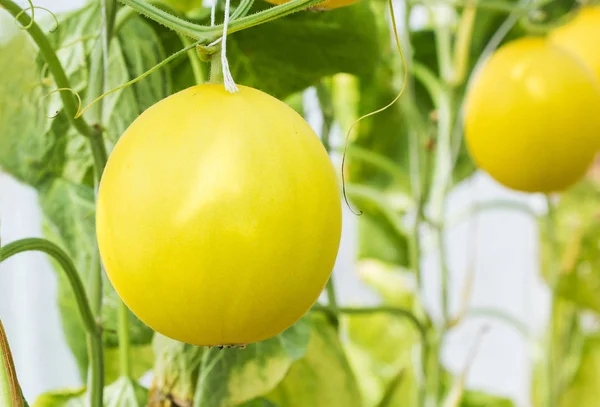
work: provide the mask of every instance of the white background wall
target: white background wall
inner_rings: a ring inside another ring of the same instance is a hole
[[[470,258],[475,258],[475,284],[473,290],[472,306],[497,308],[517,317],[535,332],[540,331],[547,316],[548,294],[537,276],[538,266],[537,233],[534,221],[519,213],[494,211],[479,215],[476,219],[456,226],[447,232],[447,251],[451,274],[451,297],[453,310],[457,310]],[[40,253],[22,254],[2,263],[0,270],[0,316],[8,333],[21,383],[26,396],[30,401],[45,390],[80,385],[74,360],[65,343],[61,329],[57,305],[55,277],[47,258]],[[529,347],[515,331],[503,324],[482,318],[468,320],[449,335],[444,352],[444,362],[453,372],[462,370],[469,351],[481,327],[485,324],[492,329],[485,337],[467,380],[468,386],[511,397],[521,406],[528,406],[531,360]],[[3,244],[24,237],[41,236],[40,214],[35,191],[0,173],[0,234]],[[353,261],[356,244],[356,218],[345,210],[342,245],[334,273],[341,301],[348,304],[373,302],[373,294],[360,284],[354,273]],[[465,209],[474,202],[496,199],[512,199],[529,203],[535,208],[544,210],[540,197],[518,194],[504,189],[484,174],[476,174],[472,179],[455,189],[448,200],[448,214]],[[439,280],[436,255],[428,255],[423,261],[425,288],[424,298],[429,309],[439,315]],[[82,4],[84,0],[37,0],[35,4],[59,11]],[[319,113],[312,112],[316,124]],[[8,27],[0,25],[0,34]]]

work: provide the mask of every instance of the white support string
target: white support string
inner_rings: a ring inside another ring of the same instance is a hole
[[[238,92],[239,90],[232,77],[228,63],[226,55],[226,43],[228,26],[229,22],[230,6],[230,0],[226,0],[225,5],[225,13],[224,17],[222,42],[221,55],[221,59],[222,71],[224,82],[225,87],[228,92],[233,93]]]
[[[216,12],[217,0],[214,0],[212,4],[211,11],[211,26],[214,26],[215,24],[216,16]]]

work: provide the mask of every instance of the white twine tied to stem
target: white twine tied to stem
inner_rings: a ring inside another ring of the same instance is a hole
[[[225,0],[225,8],[222,39],[221,50],[221,68],[223,77],[224,85],[227,91],[231,93],[237,93],[239,90],[231,74],[226,54],[226,45],[227,35],[230,13],[230,0]],[[217,0],[215,0],[212,5],[211,12],[211,26],[215,26]]]

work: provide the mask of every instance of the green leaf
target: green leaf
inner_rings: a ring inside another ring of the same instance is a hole
[[[85,403],[84,399],[85,395],[85,388],[80,388],[82,389],[62,390],[52,391],[39,396],[33,405],[33,407],[85,407]]]
[[[482,392],[474,391],[466,391],[463,395],[460,405],[460,407],[514,407],[514,403],[509,399],[487,394]],[[579,406],[578,404],[573,404],[573,406]]]
[[[162,400],[166,398],[177,400],[179,404],[207,407],[233,406],[248,401],[269,392],[283,379],[293,362],[302,357],[306,351],[310,334],[310,327],[306,320],[302,320],[281,334],[265,341],[248,345],[245,349],[234,348],[220,350],[215,347],[207,349],[177,342],[159,335],[155,337],[155,350],[156,356],[155,377],[151,392],[153,400]]]
[[[142,344],[130,346],[130,358],[132,370],[132,377],[139,380],[143,375],[152,370],[154,366],[154,351],[151,343],[144,345]],[[120,375],[121,371],[120,367],[119,348],[117,347],[109,347],[104,349],[104,357],[105,383],[111,383],[117,379]]]
[[[360,278],[364,283],[374,289],[380,296],[384,304],[408,309],[412,309],[415,304],[416,298],[416,281],[413,273],[409,270],[391,265],[377,260],[364,260],[357,263],[357,271]]]
[[[291,95],[318,83],[320,79],[341,72],[366,76],[370,74],[378,64],[380,57],[379,47],[376,32],[376,16],[371,9],[368,2],[361,2],[355,5],[321,13],[310,11],[301,12],[232,34],[228,39],[227,55],[233,77],[238,84],[255,87],[282,100]],[[194,84],[192,73],[187,58],[181,57],[170,65],[173,72],[174,89],[179,90]],[[173,33],[154,23],[155,28],[167,53],[171,54],[183,48],[180,40]],[[209,13],[204,10],[191,13],[188,17],[199,24],[208,24]],[[273,6],[263,1],[256,1],[251,11],[253,13]],[[196,14],[202,18],[195,19],[191,14]]]
[[[245,349],[230,349],[221,355],[214,356],[220,360],[209,372],[205,373],[201,370],[211,363],[210,359],[201,367],[194,399],[193,407],[216,406],[223,407],[239,404],[268,392],[274,388],[283,378],[293,362],[303,356],[307,350],[308,339],[310,334],[310,327],[305,321],[301,321],[277,337],[265,341],[250,345]]]
[[[100,265],[96,250],[94,193],[92,187],[72,183],[62,179],[57,179],[40,191],[40,203],[43,214],[44,232],[49,239],[63,247],[73,260],[84,282],[89,281],[92,271]],[[59,267],[55,265],[58,278],[58,296],[62,323],[66,339],[77,361],[83,379],[87,372],[87,351],[84,327],[80,319],[76,302],[67,278]],[[104,341],[107,348],[119,346],[116,334],[117,320],[116,315],[120,300],[106,277],[103,282],[104,297],[103,312]],[[150,344],[153,332],[130,312],[130,333],[132,346]],[[148,365],[147,358],[136,358],[134,362],[134,369],[147,369]],[[107,376],[107,382],[114,380],[114,376]]]
[[[40,193],[39,199],[43,214],[42,220],[44,232],[47,238],[65,249],[72,259],[84,282],[89,281],[90,274],[98,260],[94,253],[95,240],[93,188],[87,186],[74,184],[58,178]],[[68,280],[59,265],[52,261],[58,280],[58,299],[61,319],[66,341],[75,357],[79,368],[81,377],[85,379],[87,372],[87,350],[84,326],[79,315],[77,304]]]
[[[378,259],[393,264],[408,266],[409,260],[409,245],[402,215],[403,210],[392,206],[392,195],[377,188],[364,185],[346,185],[347,195],[355,206],[364,213],[358,218],[359,240],[358,259]]]
[[[95,237],[92,157],[87,140],[75,132],[63,112],[58,93],[42,99],[42,95],[56,89],[52,77],[45,78],[43,92],[39,85],[42,73],[47,74],[43,61],[39,61],[36,68],[25,36],[19,36],[9,43],[9,49],[1,52],[17,56],[1,60],[0,96],[0,165],[11,174],[39,189],[45,232],[52,240],[60,244],[72,256],[85,284],[99,265]],[[91,2],[82,9],[60,16],[60,24],[48,37],[64,67],[74,91],[79,92],[85,102],[89,79],[91,54],[99,40],[100,15],[98,2]],[[112,41],[108,62],[109,70],[107,88],[116,87],[136,77],[162,60],[165,55],[160,41],[151,26],[142,17],[132,16],[124,25]],[[131,122],[144,110],[170,93],[171,81],[168,69],[163,69],[141,82],[105,97],[102,121],[106,142],[109,149]],[[66,278],[59,272],[59,305],[65,336],[78,364],[82,378],[87,374],[87,356],[83,327],[79,318],[75,302]],[[119,299],[105,278],[103,317],[105,347],[117,347],[116,316]],[[146,345],[151,341],[152,331],[130,313],[132,345]],[[133,370],[148,369],[147,358],[138,358]],[[3,95],[21,95],[13,100],[3,99]],[[57,115],[53,120],[47,119],[46,115]],[[106,381],[114,380],[114,375],[109,374]],[[37,90],[37,94],[31,92],[29,88]]]
[[[20,32],[6,43],[0,45],[0,168],[21,181],[31,185],[38,185],[46,178],[60,172],[62,167],[62,159],[59,154],[55,154],[57,140],[53,136],[44,138],[44,131],[47,121],[44,112],[39,70],[35,62],[35,50],[28,38],[26,33]],[[11,18],[6,18],[7,24],[14,24]]]
[[[90,80],[91,56],[99,42],[100,22],[100,3],[91,2],[83,8],[60,17],[59,27],[47,36],[54,47],[69,79],[73,90],[81,96],[84,108],[93,98],[85,95]],[[165,55],[161,42],[149,23],[139,16],[130,17],[112,40],[108,60],[108,68],[110,73],[107,77],[106,89],[113,89],[140,75],[164,59]],[[151,105],[169,95],[171,90],[170,68],[166,67],[149,76],[142,81],[106,96],[101,102],[103,106],[103,114],[101,119],[105,140],[109,150],[133,120]],[[46,112],[48,116],[57,116],[48,128],[46,137],[52,139],[61,139],[61,144],[55,146],[54,154],[61,157],[64,161],[60,175],[69,181],[93,185],[92,168],[93,162],[90,148],[87,140],[73,129],[68,127],[68,123],[62,112],[62,106],[58,93],[45,98],[47,102]],[[51,76],[46,79],[45,93],[52,91],[56,87]],[[43,71],[44,62],[39,60],[39,70]],[[84,116],[89,120],[94,120],[88,114]]]
[[[130,379],[122,377],[104,389],[104,405],[108,407],[146,407],[148,400],[148,391],[136,382]]]
[[[257,399],[256,399],[240,405],[239,407],[280,407],[278,406],[272,402],[264,398],[259,398]]]
[[[395,316],[381,313],[369,315],[344,316],[344,323],[347,324],[349,342],[345,345],[352,366],[358,380],[358,384],[365,401],[365,406],[372,407],[378,406],[385,394],[390,391],[389,387],[392,383],[395,388],[392,392],[392,396],[389,405],[417,406],[417,380],[413,365],[412,354],[413,348],[418,342],[418,336],[410,323]],[[399,374],[400,378],[396,383],[396,379]]]
[[[313,318],[313,328],[306,354],[299,360],[294,363],[284,379],[268,397],[279,405],[289,407],[323,406],[334,407],[362,407],[361,395],[358,389],[358,385],[337,334],[336,330],[323,318]]]
[[[361,2],[355,5],[334,10],[326,13],[302,12],[233,34],[228,41],[228,57],[233,77],[238,83],[258,88],[280,99],[317,83],[320,78],[340,72],[345,72],[358,75],[369,75],[379,63],[379,51],[376,33],[375,16],[367,2]],[[254,9],[267,7],[266,3],[256,2]]]
[[[123,376],[110,385],[104,388],[104,407],[145,407],[148,401],[148,393],[146,389],[133,380],[124,377]],[[32,407],[84,407],[88,406],[86,388],[81,389],[52,391],[39,396]]]
[[[560,261],[560,274],[556,290],[560,296],[582,307],[600,314],[600,298],[598,294],[600,287],[600,253],[598,249],[598,242],[600,238],[600,212],[597,203],[600,198],[600,188],[592,182],[586,181],[580,183],[573,188],[563,193],[559,203],[556,208],[556,236],[560,249],[561,257],[557,260],[555,251],[549,243],[546,225],[541,223],[542,270],[547,270],[552,262]]]
[[[561,395],[559,407],[569,407],[573,406],[582,407],[596,407],[600,398],[600,388],[598,384],[600,381],[600,336],[591,336],[585,339],[581,361],[573,379]]]
[[[358,380],[358,384],[364,399],[364,407],[378,407],[384,397],[390,400],[387,405],[412,407],[417,405],[417,380],[412,358],[414,346],[418,344],[420,338],[413,325],[405,319],[385,313],[359,315],[344,315],[343,321],[348,339],[344,344],[351,364]],[[411,309],[416,299],[412,273],[375,261],[361,261],[358,266],[359,274],[362,280],[376,290],[386,304]]]

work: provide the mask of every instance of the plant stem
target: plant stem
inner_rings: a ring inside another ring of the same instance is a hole
[[[101,0],[103,18],[101,55],[103,63],[101,65],[103,69],[95,74],[97,75],[91,78],[92,83],[96,82],[100,83],[99,92],[92,93],[92,98],[105,93],[108,81],[109,69],[108,65],[110,44],[113,34],[113,30],[117,13],[117,0]],[[119,346],[120,374],[124,377],[131,378],[130,344],[129,331],[129,310],[123,301],[119,301],[117,317]],[[101,176],[107,163],[107,157],[103,157],[103,162],[99,159],[95,161],[96,172]],[[103,139],[101,135],[97,143],[92,143],[92,149],[95,149],[97,154],[101,154],[101,150],[105,152]],[[98,275],[99,283],[95,289],[100,291],[101,296],[102,284],[102,271],[101,266]],[[97,103],[96,106],[102,111],[103,103]],[[104,363],[101,359],[98,363]]]
[[[435,166],[432,185],[430,194],[431,198],[432,219],[439,225],[443,225],[444,221],[444,211],[446,194],[448,186],[448,181],[452,170],[451,165],[451,129],[452,115],[450,103],[450,96],[445,92],[439,99],[444,102],[438,106],[438,134],[437,138]],[[435,229],[435,241],[439,255],[439,261],[441,270],[442,282],[442,312],[444,321],[448,321],[450,317],[448,287],[449,271],[446,260],[443,227]]]
[[[425,378],[426,386],[425,407],[439,407],[439,400],[441,393],[441,365],[440,358],[442,342],[442,335],[434,330],[430,330],[431,334],[427,336],[427,345],[429,350],[426,355],[427,373],[427,377]]]
[[[436,22],[435,26],[436,50],[439,66],[440,76],[444,82],[448,83],[452,79],[454,72],[452,61],[451,46],[451,33],[450,28],[447,22]]]
[[[125,304],[121,301],[118,310],[118,334],[119,350],[120,372],[122,377],[132,378],[131,375],[131,365],[130,361],[131,357],[130,345],[129,320],[129,310]]]
[[[91,407],[102,407],[102,395],[104,375],[103,366],[103,352],[101,336],[101,329],[95,320],[84,286],[73,262],[69,256],[59,247],[53,243],[45,239],[37,238],[29,238],[12,242],[0,249],[0,262],[1,262],[17,254],[28,251],[38,251],[46,253],[56,260],[61,266],[66,275],[73,292],[84,327],[87,333],[88,341],[88,352],[90,356],[90,367],[88,381],[88,387]]]
[[[239,5],[233,13],[232,12],[231,19],[232,21],[242,17],[246,16],[252,7],[254,0],[242,0]]]
[[[454,49],[454,67],[451,78],[449,82],[450,86],[459,86],[463,84],[466,77],[469,59],[469,55],[475,18],[477,9],[473,5],[465,7],[462,13],[461,19],[456,37]]]
[[[435,242],[438,249],[442,281],[441,288],[442,312],[445,323],[450,319],[449,307],[448,286],[449,271],[446,263],[443,233],[444,207],[449,178],[452,171],[451,140],[452,118],[451,96],[449,88],[440,83],[433,73],[423,66],[415,63],[414,68],[415,77],[425,86],[432,98],[436,107],[438,118],[436,152],[433,180],[430,192],[431,216],[434,223],[441,226],[435,229]]]
[[[214,41],[222,36],[223,28],[222,24],[208,27],[189,22],[164,11],[150,4],[143,0],[119,0],[119,1],[151,19],[179,33],[197,40],[202,40],[208,43]],[[262,24],[308,8],[323,1],[324,0],[293,0],[284,4],[269,8],[254,14],[245,16],[232,21],[229,25],[228,30],[228,34]]]
[[[334,111],[331,93],[331,83],[327,83],[325,79],[316,85],[316,90],[322,114],[322,118],[321,141],[328,155],[331,153],[330,134],[334,121]],[[329,316],[334,327],[337,329],[339,328],[339,319],[337,313],[338,306],[333,271],[326,285],[326,290],[329,306],[334,312]]]
[[[0,401],[2,405],[14,407],[24,407],[22,392],[18,380],[13,358],[6,334],[1,319],[0,322]]]
[[[103,352],[102,331],[99,326],[93,333],[87,333],[87,341],[89,366],[87,383],[89,398],[89,405],[93,407],[103,407],[104,373],[104,359]]]
[[[490,308],[474,308],[466,311],[465,316],[466,318],[474,317],[478,317],[491,318],[497,321],[502,322],[516,330],[522,337],[528,341],[532,340],[533,336],[528,326],[517,318],[502,310]]]
[[[450,28],[446,21],[442,21],[434,15],[435,27],[436,52],[439,65],[440,82],[433,73],[424,67],[415,64],[415,77],[422,82],[433,100],[437,114],[437,138],[435,148],[435,160],[432,184],[429,192],[432,220],[441,227],[434,228],[435,242],[438,254],[441,278],[441,292],[440,292],[443,323],[439,331],[434,329],[428,341],[431,351],[428,359],[427,374],[425,378],[427,384],[427,395],[426,406],[431,407],[438,405],[440,394],[442,365],[441,364],[441,351],[445,329],[450,318],[449,279],[449,270],[446,257],[443,225],[446,196],[453,168],[452,151],[452,134],[453,114],[452,103],[453,95],[450,82],[454,76],[454,70],[451,46],[452,42]]]
[[[559,275],[560,269],[558,266],[558,255],[560,248],[557,239],[555,209],[550,196],[546,195],[547,208],[546,223],[547,227],[546,231],[550,248],[550,254],[546,264],[548,265],[548,279],[551,292],[551,308],[548,333],[548,341],[546,351],[547,374],[546,391],[546,401],[545,405],[548,407],[556,407],[556,394],[554,390],[557,383],[557,374],[560,368],[557,363],[557,351],[556,347],[557,325],[556,317],[558,306],[558,299],[556,291],[556,285]]]
[[[338,306],[336,294],[335,285],[333,278],[333,272],[327,282],[326,289],[329,308],[333,311],[328,315],[331,323],[336,330],[338,330],[340,322],[339,323],[338,311],[339,307]]]

